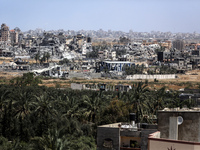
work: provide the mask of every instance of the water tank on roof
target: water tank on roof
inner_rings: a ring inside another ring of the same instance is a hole
[[[130,121],[135,121],[136,118],[136,114],[134,113],[130,113]]]
[[[142,123],[140,126],[141,128],[146,129],[148,125],[147,123]]]

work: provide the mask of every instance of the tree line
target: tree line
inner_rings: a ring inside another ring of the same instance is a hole
[[[41,81],[39,77],[34,77],[34,74],[29,73],[11,80],[9,84],[1,84],[0,89],[0,149],[7,150],[61,150],[72,149],[89,150],[96,149],[96,138],[97,126],[117,122],[128,122],[129,114],[133,112],[136,113],[137,122],[155,123],[154,119],[157,114],[157,111],[166,107],[182,107],[186,105],[190,107],[195,105],[190,100],[180,101],[178,97],[179,92],[173,91],[166,93],[165,87],[158,90],[150,90],[148,87],[148,82],[140,82],[134,83],[132,88],[129,92],[109,91],[74,90],[70,89],[59,89],[42,86],[38,86]]]
[[[50,57],[51,57],[49,52],[46,52],[42,54],[44,55],[40,54],[40,52],[36,53],[38,54],[35,54],[34,58],[37,64],[39,60],[40,64],[45,63],[43,62],[47,62],[48,64]]]

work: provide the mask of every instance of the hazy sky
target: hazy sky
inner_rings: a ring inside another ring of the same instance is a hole
[[[106,31],[110,29],[116,31],[120,30],[128,32],[130,29],[139,32],[161,31],[165,32],[169,31],[174,32],[196,32],[200,33],[200,0],[0,0],[0,24],[5,23],[12,29],[18,26],[23,32],[32,29],[41,28],[45,30],[57,29],[72,30],[95,30],[102,29]]]

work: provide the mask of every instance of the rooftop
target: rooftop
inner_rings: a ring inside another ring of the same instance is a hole
[[[178,108],[164,108],[163,110],[159,110],[159,112],[200,112],[200,108],[197,108],[197,107],[189,109],[190,108],[181,108],[181,110],[178,106]]]
[[[103,61],[106,63],[132,63],[134,62],[126,61]]]
[[[112,123],[114,124],[109,124],[98,126],[101,127],[106,127],[115,128],[119,128],[119,124],[122,124],[120,123]]]

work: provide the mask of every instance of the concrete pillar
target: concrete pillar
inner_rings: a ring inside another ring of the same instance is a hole
[[[169,123],[169,139],[179,140],[178,139],[178,117],[170,117],[169,120],[170,118]]]

